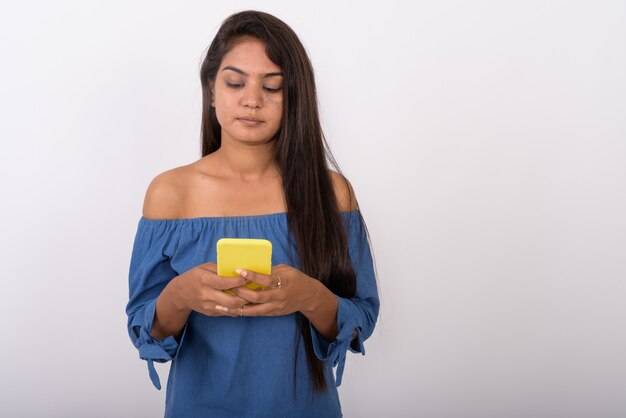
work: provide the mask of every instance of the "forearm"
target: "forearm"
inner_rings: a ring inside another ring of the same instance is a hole
[[[338,333],[337,315],[338,303],[336,296],[319,281],[313,280],[316,284],[315,296],[310,304],[310,306],[301,312],[310,322],[315,328],[327,341],[334,341]]]
[[[155,316],[151,332],[152,337],[161,339],[171,335],[179,341],[183,329],[189,317],[191,310],[184,307],[177,301],[174,289],[174,278],[164,289],[157,300],[155,311]]]

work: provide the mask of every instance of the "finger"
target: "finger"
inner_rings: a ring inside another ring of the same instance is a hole
[[[213,305],[218,305],[225,308],[232,309],[239,307],[250,302],[244,299],[239,296],[233,296],[228,294],[221,291],[216,291],[215,294],[210,301],[209,307],[215,307]]]
[[[215,305],[213,315],[221,316],[238,317],[242,316],[241,313],[242,307],[245,311],[245,307],[250,306],[249,304],[243,304],[241,305],[236,307],[232,307],[230,308],[218,305]]]
[[[276,278],[275,288],[280,288],[286,285],[285,280],[289,280],[295,270],[297,272],[299,271],[288,265],[284,264],[280,264],[272,267],[271,276]]]
[[[293,268],[293,267],[290,266],[285,264],[280,264],[272,266],[271,270],[272,274],[280,272]]]
[[[243,270],[237,269],[236,272],[242,277],[250,281],[253,281],[261,285],[269,287],[275,287],[276,281],[278,280],[271,276],[247,270]]]
[[[249,282],[246,279],[240,276],[231,276],[233,277],[220,276],[215,273],[211,272],[206,269],[202,268],[201,272],[202,282],[203,284],[209,286],[214,289],[223,290],[244,285]]]
[[[264,303],[262,304],[251,304],[245,305],[243,310],[244,314],[243,316],[277,316],[276,307],[271,303]]]
[[[198,266],[199,267],[205,270],[207,270],[213,273],[217,274],[217,264],[213,262],[207,262],[209,263],[205,263]]]
[[[253,290],[243,287],[239,287],[231,290],[238,296],[249,302],[254,303],[265,303],[269,302],[273,300],[272,296],[272,292],[267,292],[263,291]]]
[[[210,279],[210,283],[213,288],[220,290],[230,289],[246,285],[249,281],[241,276],[227,277],[215,275],[212,275]]]

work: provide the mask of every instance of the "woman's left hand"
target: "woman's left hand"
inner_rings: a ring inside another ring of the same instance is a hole
[[[267,289],[252,290],[245,287],[240,287],[232,289],[238,296],[252,303],[244,306],[243,316],[274,316],[287,315],[299,311],[304,313],[313,310],[313,305],[317,298],[321,283],[299,270],[287,265],[281,264],[272,267],[271,275],[267,275],[245,270],[237,271],[241,276],[262,285],[267,286]]]

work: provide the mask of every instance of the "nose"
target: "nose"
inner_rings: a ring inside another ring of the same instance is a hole
[[[242,104],[244,107],[255,108],[260,108],[262,105],[263,97],[262,92],[260,86],[253,85],[253,82],[243,88]]]

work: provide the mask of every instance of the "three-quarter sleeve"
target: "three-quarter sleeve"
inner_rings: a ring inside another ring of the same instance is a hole
[[[323,361],[329,361],[336,369],[336,385],[340,386],[345,365],[347,350],[364,355],[365,351],[363,343],[373,332],[378,315],[380,305],[371,251],[364,226],[361,222],[359,214],[355,211],[346,216],[349,254],[356,276],[357,285],[355,295],[351,298],[344,298],[337,295],[338,303],[337,321],[338,327],[338,334],[335,340],[330,342],[317,332],[311,323],[310,327],[314,351],[317,357]],[[356,338],[353,337],[356,330]]]
[[[129,272],[129,301],[126,307],[126,313],[128,317],[128,331],[132,342],[139,352],[139,357],[147,362],[150,379],[157,389],[161,388],[160,381],[153,362],[167,362],[174,358],[182,341],[177,341],[172,335],[160,340],[151,336],[157,299],[169,281],[177,275],[170,265],[170,257],[175,247],[175,230],[171,224],[165,221],[153,221],[142,218],[139,222],[132,253]]]

